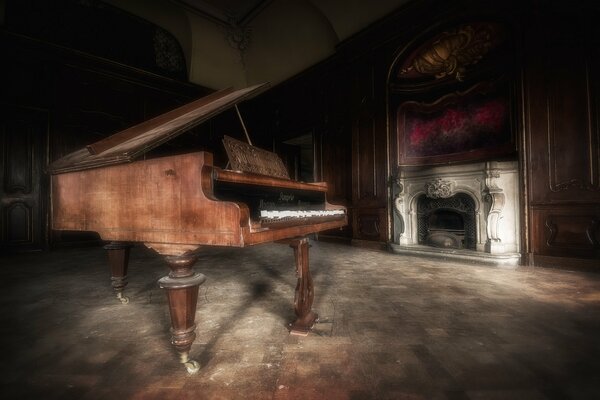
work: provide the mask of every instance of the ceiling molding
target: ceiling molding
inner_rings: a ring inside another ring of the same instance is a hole
[[[239,6],[232,8],[232,3],[229,3],[230,7],[221,6],[217,6],[212,2],[201,0],[168,0],[190,12],[220,25],[228,27],[243,27],[247,25],[267,7],[273,0],[263,0],[245,1],[246,6]]]
[[[251,9],[242,17],[238,21],[238,25],[244,26],[248,24],[255,18],[265,9],[271,4],[273,0],[261,0]]]

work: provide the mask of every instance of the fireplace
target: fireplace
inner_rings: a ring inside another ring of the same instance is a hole
[[[446,166],[399,168],[393,191],[394,209],[394,240],[391,246],[394,252],[405,254],[414,254],[484,261],[505,265],[517,265],[520,258],[520,231],[518,174],[516,161],[499,161]]]
[[[475,204],[471,197],[463,193],[459,193],[447,198],[430,198],[423,194],[417,199],[417,212],[418,242],[419,244],[445,248],[466,249],[476,250]]]

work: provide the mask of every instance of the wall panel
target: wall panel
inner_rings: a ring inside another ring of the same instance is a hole
[[[0,111],[0,235],[0,249],[15,250],[32,250],[44,248],[46,244],[46,204],[43,192],[47,182],[43,169],[46,164],[46,148],[48,128],[47,113],[40,111],[19,107],[4,105]]]
[[[44,169],[49,162],[100,139],[207,93],[206,89],[141,71],[50,44],[5,32],[0,37],[0,44],[3,54],[11,54],[5,63],[6,73],[2,75],[0,85],[3,89],[1,126],[2,134],[0,141],[2,146],[0,175],[0,233],[2,237],[0,246],[12,250],[33,250],[47,247],[49,241],[55,243],[76,242],[99,239],[95,234],[59,232],[49,232],[47,209],[50,198]]]
[[[569,207],[554,207],[545,209],[534,209],[532,215],[533,223],[535,227],[534,234],[534,254],[538,254],[559,257],[590,258],[600,258],[600,207],[573,208]]]
[[[600,246],[598,238],[598,222],[600,218],[600,181],[598,109],[599,40],[592,11],[583,7],[568,7],[556,4],[537,15],[527,40],[525,69],[527,172],[528,182],[530,240],[529,252],[533,259],[543,260],[543,257],[563,257],[565,265],[569,265],[571,259],[589,259],[600,258]]]

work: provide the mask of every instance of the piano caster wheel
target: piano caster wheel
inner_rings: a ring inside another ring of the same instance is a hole
[[[121,292],[117,293],[117,299],[123,304],[128,304],[130,300],[129,299],[127,296],[123,296]]]
[[[200,365],[197,361],[189,359],[189,353],[186,351],[179,354],[180,358],[180,362],[184,365],[188,373],[188,374],[192,375],[197,373],[200,369]]]
[[[198,372],[200,368],[200,364],[194,360],[190,360],[186,362],[185,361],[184,365],[188,373],[188,374],[192,375],[197,373]]]

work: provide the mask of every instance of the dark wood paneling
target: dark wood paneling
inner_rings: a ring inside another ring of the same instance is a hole
[[[593,65],[588,55],[588,41],[586,37],[585,20],[580,12],[564,12],[559,15],[552,14],[541,21],[543,35],[532,50],[543,50],[536,54],[540,59],[532,64],[530,98],[546,99],[544,105],[538,100],[530,104],[530,153],[532,162],[531,201],[533,205],[562,202],[573,202],[584,203],[592,201],[600,201],[600,180],[599,182],[597,108],[593,107],[596,94],[593,84],[597,81],[599,65]],[[600,48],[590,49],[597,52]]]
[[[360,208],[354,210],[353,217],[353,238],[361,240],[365,240],[385,242],[387,238],[387,208]]]
[[[25,108],[2,105],[0,112],[0,149],[1,153],[0,166],[0,192],[1,196],[0,205],[0,248],[8,249],[33,250],[45,248],[47,243],[46,208],[43,191],[47,184],[43,169],[46,164],[46,141],[48,130],[47,113]]]
[[[354,194],[353,199],[355,203],[368,203],[377,199],[378,190],[377,183],[376,141],[375,132],[375,122],[373,118],[368,116],[358,118],[355,122],[355,129],[353,133],[353,192]]]
[[[372,208],[385,209],[387,205],[387,135],[381,112],[384,108],[384,85],[383,74],[377,74],[379,65],[374,62],[375,55],[358,60],[355,66],[354,89],[351,99],[352,143],[352,198],[355,214],[354,235],[364,239],[385,241],[387,236],[385,216],[374,219],[368,216],[374,216]]]
[[[91,54],[103,58],[181,80],[185,80],[187,75],[185,59],[180,45],[173,35],[165,30],[145,20],[104,2],[97,0],[78,1],[74,0],[7,0],[3,5],[5,29],[29,37]]]
[[[26,250],[44,247],[48,233],[46,210],[50,195],[45,184],[47,178],[43,171],[47,163],[99,139],[208,93],[207,89],[155,75],[53,45],[2,32],[0,36],[0,48],[3,54],[10,54],[4,65],[6,73],[1,76],[3,111],[3,128],[11,132],[33,132],[29,136],[22,133],[3,134],[3,177],[2,190],[29,186],[17,191],[17,195],[3,192],[1,219],[2,242],[11,249]],[[97,235],[50,232],[50,242],[55,243],[78,242],[98,239]],[[21,117],[10,104],[21,110],[44,109],[42,122],[38,113]]]
[[[355,243],[363,245],[368,242],[386,242],[388,238],[387,181],[387,133],[383,117],[385,108],[385,71],[388,67],[382,61],[382,52],[374,51],[354,60],[352,64],[354,72],[353,89],[349,116],[352,122],[352,172],[353,238]]]
[[[351,174],[349,170],[351,164],[350,141],[349,124],[345,123],[341,123],[338,128],[334,127],[325,132],[322,137],[322,154],[321,158],[322,180],[328,183],[328,199],[333,202],[344,204],[349,204],[349,194],[351,190]]]
[[[352,151],[352,122],[347,118],[352,89],[351,84],[351,71],[348,67],[338,66],[332,75],[327,81],[327,104],[326,113],[324,118],[325,124],[322,134],[322,155],[321,159],[322,179],[329,183],[328,200],[346,205],[351,204],[352,188],[352,173],[351,169]],[[348,227],[348,232],[352,231]]]
[[[565,265],[574,259],[600,258],[600,248],[598,242],[598,222],[600,218],[600,177],[599,148],[600,138],[598,121],[599,35],[595,27],[598,10],[582,4],[565,6],[557,3],[538,12],[533,20],[525,42],[525,74],[526,160],[528,184],[530,240],[528,250],[532,259],[541,262],[551,256],[554,264],[559,257],[563,257]]]
[[[577,208],[567,206],[547,209],[534,209],[532,215],[534,231],[533,238],[534,242],[533,253],[548,256],[583,258],[600,258],[600,207],[595,208],[591,207]]]

